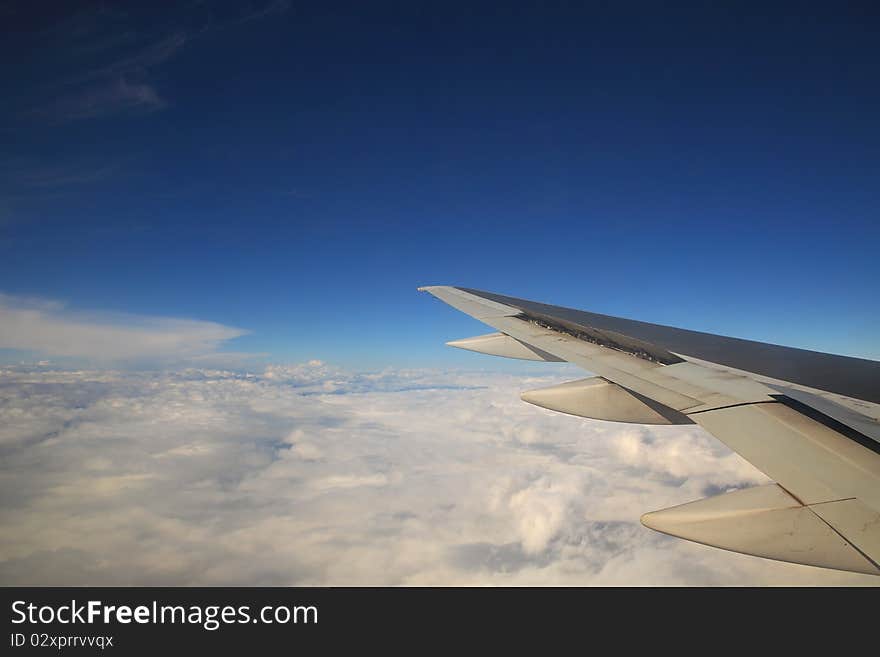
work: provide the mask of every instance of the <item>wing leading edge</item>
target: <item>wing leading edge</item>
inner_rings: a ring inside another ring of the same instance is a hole
[[[771,486],[739,491],[644,515],[642,523],[652,529],[716,547],[779,560],[864,573],[880,573],[880,363],[714,335],[542,304],[467,288],[435,286],[418,288],[494,328],[498,333],[449,344],[474,351],[504,356],[572,362],[599,376],[524,394],[522,399],[549,409],[584,417],[649,424],[699,424],[777,482]]]

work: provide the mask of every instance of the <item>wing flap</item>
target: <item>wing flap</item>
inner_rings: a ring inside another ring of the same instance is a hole
[[[646,514],[641,519],[644,525],[657,531],[703,544],[746,554],[795,563],[876,575],[880,574],[878,566],[809,507],[803,505],[775,483],[764,486],[741,490]]]
[[[640,396],[600,377],[594,377],[524,392],[520,397],[524,401],[551,410],[577,416],[608,421],[658,425],[683,424],[694,424],[688,417],[669,408],[663,407],[652,400]]]
[[[857,499],[848,499],[814,505],[809,508],[815,513],[875,563],[880,563],[880,515]]]
[[[561,359],[503,333],[497,332],[448,342],[446,344],[453,347],[484,354],[508,358],[537,361],[563,362]]]

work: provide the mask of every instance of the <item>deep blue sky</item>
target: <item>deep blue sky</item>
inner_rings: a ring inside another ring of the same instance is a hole
[[[193,4],[177,9],[114,3],[47,8],[4,2],[0,14],[0,292],[57,299],[74,308],[210,320],[251,330],[228,348],[268,353],[275,362],[317,358],[348,366],[486,364],[488,359],[443,348],[442,341],[483,331],[480,325],[415,290],[421,284],[458,284],[611,314],[803,347],[880,358],[880,260],[880,83],[880,18],[871,4],[812,8],[803,3],[751,9],[668,8],[658,3],[544,4],[415,3]]]

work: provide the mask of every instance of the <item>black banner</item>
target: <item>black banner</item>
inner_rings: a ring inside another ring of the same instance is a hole
[[[503,645],[523,646],[523,642],[609,640],[631,647],[642,643],[653,646],[694,640],[695,633],[710,631],[728,647],[760,639],[763,645],[773,634],[793,641],[815,631],[804,621],[811,613],[818,616],[822,632],[817,638],[834,636],[834,622],[847,629],[870,627],[876,592],[869,589],[738,589],[418,588],[3,588],[7,654],[52,650],[118,654],[151,653],[165,651],[273,648],[345,649],[353,640],[360,646],[420,650],[430,647],[452,648],[478,640],[499,647]]]

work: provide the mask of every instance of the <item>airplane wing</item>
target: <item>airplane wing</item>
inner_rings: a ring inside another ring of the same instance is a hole
[[[468,288],[431,286],[418,288],[494,328],[497,332],[447,343],[453,346],[495,356],[575,363],[596,376],[523,393],[522,400],[550,409],[587,418],[646,424],[698,424],[777,482],[720,495],[644,514],[641,523],[654,530],[715,547],[767,558],[861,573],[880,574],[880,362],[828,354],[720,336],[553,306]]]

